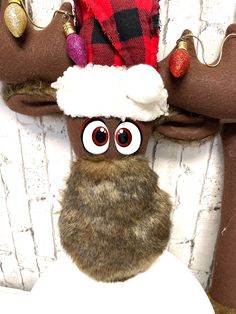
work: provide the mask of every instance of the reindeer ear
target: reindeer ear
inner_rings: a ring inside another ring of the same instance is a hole
[[[34,116],[42,116],[57,113],[62,113],[58,106],[56,101],[55,94],[55,90],[50,87],[44,83],[28,83],[26,84],[18,85],[14,86],[10,85],[5,85],[2,90],[2,94],[5,101],[8,107],[15,112],[27,115]]]
[[[174,140],[189,141],[197,141],[215,135],[219,130],[220,125],[218,120],[213,119],[196,114],[180,110],[176,111],[171,111],[169,116],[163,118],[156,122],[154,129],[154,136],[158,134],[164,135],[166,137]]]

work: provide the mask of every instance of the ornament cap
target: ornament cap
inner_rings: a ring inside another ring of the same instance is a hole
[[[180,40],[178,44],[178,48],[176,49],[182,49],[187,50],[188,46],[186,41],[184,40]]]
[[[63,25],[64,31],[64,32],[67,38],[70,34],[72,34],[76,33],[75,27],[74,26],[70,20],[68,21]]]
[[[8,0],[8,2],[9,4],[14,3],[21,5],[21,0]]]

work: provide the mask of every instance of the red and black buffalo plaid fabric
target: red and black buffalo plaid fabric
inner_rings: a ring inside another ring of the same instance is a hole
[[[80,34],[87,43],[88,51],[88,59],[89,63],[112,66],[111,65],[119,66],[123,65],[130,66],[137,64],[147,64],[157,68],[157,55],[159,39],[159,4],[157,0],[75,0],[75,6],[77,21],[81,28]]]

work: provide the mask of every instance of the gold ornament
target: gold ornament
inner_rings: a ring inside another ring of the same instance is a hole
[[[4,13],[4,17],[5,23],[7,27],[14,37],[18,38],[21,37],[25,30],[28,22],[27,15],[23,7],[21,0],[9,0],[9,3]]]

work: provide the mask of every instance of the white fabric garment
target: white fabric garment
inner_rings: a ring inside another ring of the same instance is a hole
[[[52,313],[89,314],[93,313],[100,314],[177,314],[213,314],[214,312],[210,303],[204,291],[198,282],[188,269],[175,257],[167,251],[162,256],[158,258],[149,270],[134,277],[124,282],[112,283],[103,283],[95,281],[80,271],[71,261],[68,257],[64,257],[53,265],[42,277],[31,292],[31,301],[34,309],[33,313],[47,314]]]

